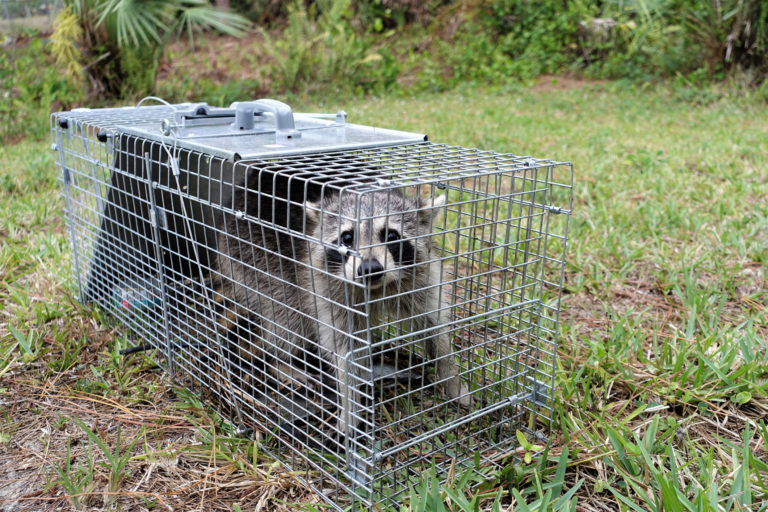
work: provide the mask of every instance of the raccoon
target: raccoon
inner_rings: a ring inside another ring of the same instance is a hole
[[[296,361],[306,361],[314,354],[336,372],[339,400],[338,427],[343,434],[356,412],[349,409],[351,403],[358,403],[355,386],[349,386],[342,376],[356,371],[348,366],[350,352],[357,348],[354,335],[374,327],[392,314],[408,320],[412,331],[427,333],[426,354],[436,361],[436,377],[448,397],[467,407],[471,402],[466,386],[462,383],[448,335],[440,331],[442,303],[439,292],[441,279],[440,264],[432,261],[436,250],[431,236],[433,220],[446,202],[443,195],[425,203],[418,198],[410,198],[398,191],[379,190],[362,194],[329,190],[320,199],[304,203],[302,234],[289,230],[259,226],[234,218],[228,219],[219,240],[218,272],[221,277],[221,298],[238,307],[230,309],[230,328],[244,319],[257,326],[262,342],[258,347],[276,362],[272,367],[289,374]],[[239,358],[248,350],[235,349]]]

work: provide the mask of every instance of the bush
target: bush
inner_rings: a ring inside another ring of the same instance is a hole
[[[502,51],[522,67],[535,74],[556,72],[575,67],[587,68],[588,73],[604,77],[646,79],[650,77],[693,73],[704,68],[711,77],[717,78],[737,69],[751,69],[758,84],[768,71],[768,3],[758,0],[631,0],[605,2],[582,0],[493,0],[487,11],[487,18],[495,33]]]
[[[729,71],[735,68],[755,68],[762,77],[766,75],[768,63],[768,4],[761,0],[694,0],[682,4],[685,17],[684,24],[687,36],[699,46],[703,55],[706,69],[712,74],[722,70]]]
[[[34,38],[19,42],[18,47],[9,52],[0,52],[0,139],[6,140],[25,135],[37,138],[45,137],[49,131],[49,115],[51,111],[70,107],[82,100],[82,92],[76,83],[58,71],[53,65],[49,47],[41,38]]]
[[[483,32],[473,23],[459,30],[454,39],[450,41],[436,40],[428,52],[415,56],[416,64],[421,69],[414,85],[416,89],[421,89],[433,92],[451,89],[466,81],[498,83],[513,80],[523,80],[536,74],[522,68],[530,62],[526,60],[514,60],[500,50],[492,39],[483,36]]]
[[[369,39],[356,35],[351,23],[351,6],[349,0],[319,0],[308,8],[300,0],[288,7],[288,25],[280,36],[275,38],[265,32],[265,49],[272,59],[270,74],[279,87],[295,91],[299,89],[306,91],[333,86],[347,90],[374,90],[390,86],[397,77],[397,63],[389,54],[372,52]]]
[[[270,25],[279,20],[287,14],[287,3],[281,0],[231,0],[230,3],[232,9],[240,13],[258,25]]]
[[[402,30],[406,24],[414,23],[424,26],[430,21],[434,12],[441,6],[449,2],[446,0],[356,0],[355,5],[355,14],[362,28],[376,32],[380,32],[385,29],[391,29],[396,28]]]
[[[527,61],[530,72],[536,74],[556,72],[580,60],[579,41],[580,22],[593,16],[596,11],[594,3],[583,1],[553,0],[495,0],[489,7],[491,24],[498,34],[498,45],[503,52],[514,60]]]

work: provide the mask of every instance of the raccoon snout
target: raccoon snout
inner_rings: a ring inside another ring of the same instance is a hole
[[[361,262],[357,269],[357,277],[367,277],[371,281],[379,281],[383,276],[384,268],[378,260],[374,259],[366,259]]]

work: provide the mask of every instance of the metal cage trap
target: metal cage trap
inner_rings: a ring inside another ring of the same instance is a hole
[[[537,442],[547,438],[552,408],[555,352],[566,240],[572,200],[572,164],[430,143],[424,135],[349,124],[345,114],[294,114],[288,106],[269,99],[218,108],[194,104],[75,110],[52,115],[52,139],[64,197],[78,299],[107,311],[139,347],[156,349],[173,378],[219,407],[239,427],[261,431],[265,447],[338,509],[382,509],[397,506],[431,467],[443,478],[452,467],[502,464],[517,451],[519,432]]]

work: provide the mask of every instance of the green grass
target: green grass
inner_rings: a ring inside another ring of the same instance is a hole
[[[348,111],[349,121],[427,133],[432,141],[573,161],[575,169],[574,201],[566,268],[552,443],[542,457],[495,472],[483,468],[456,475],[449,487],[437,488],[429,475],[412,493],[413,510],[508,510],[512,503],[521,510],[593,510],[712,511],[768,510],[768,180],[768,110],[758,99],[708,93],[706,102],[689,103],[690,91],[616,83],[563,86],[546,82],[537,87],[465,88],[439,95],[326,102],[286,98],[299,111]],[[233,437],[230,427],[191,396],[173,387],[145,356],[117,357],[125,341],[71,300],[69,248],[50,146],[42,139],[0,147],[0,404],[0,441],[14,466],[0,461],[0,478],[25,479],[24,493],[9,495],[0,490],[0,500],[32,495],[17,506],[105,506],[123,510],[205,505],[210,510],[251,510],[262,496],[276,510],[313,499],[253,443]]]

